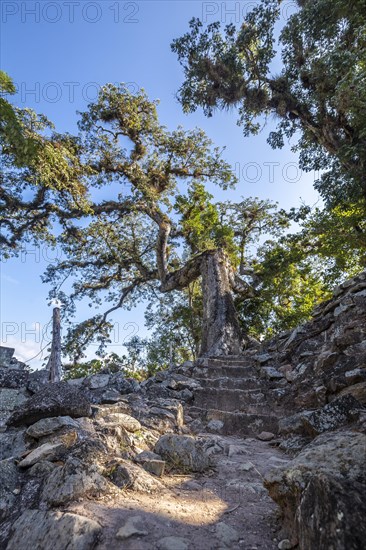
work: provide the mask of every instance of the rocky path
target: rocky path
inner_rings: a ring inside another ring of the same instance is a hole
[[[212,442],[211,451],[215,456],[215,467],[203,474],[177,474],[169,471],[161,480],[164,486],[161,491],[148,494],[124,491],[118,496],[106,496],[102,500],[84,501],[69,506],[66,510],[97,521],[104,527],[96,550],[187,550],[236,549],[249,550],[262,549],[269,550],[277,548],[280,540],[276,506],[270,498],[262,483],[262,477],[270,468],[286,464],[286,456],[265,442],[252,438],[239,438],[204,434]]]

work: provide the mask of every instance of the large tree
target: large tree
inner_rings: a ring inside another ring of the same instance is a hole
[[[55,282],[55,294],[62,298],[71,313],[77,300],[87,298],[93,308],[106,303],[112,304],[70,332],[68,351],[73,353],[86,347],[96,333],[103,343],[111,327],[108,316],[118,308],[127,307],[152,293],[184,290],[194,281],[201,277],[203,300],[203,326],[200,353],[213,355],[239,353],[243,345],[243,337],[233,300],[233,291],[246,292],[248,287],[239,277],[233,263],[235,248],[231,229],[221,219],[204,184],[226,187],[235,185],[235,179],[219,148],[214,148],[201,129],[184,131],[181,127],[171,133],[159,123],[155,103],[149,101],[143,90],[134,96],[124,88],[107,85],[101,91],[98,99],[82,116],[80,123],[81,160],[90,194],[88,209],[68,207],[63,213],[56,203],[55,210],[63,227],[59,240],[65,259],[49,268],[45,280]],[[73,288],[70,296],[63,295],[61,285],[70,277],[74,277]]]
[[[257,6],[246,15],[240,27],[231,24],[222,28],[219,22],[204,26],[199,19],[192,19],[188,33],[173,42],[172,47],[184,69],[185,81],[177,94],[186,112],[190,112],[201,106],[209,117],[214,110],[236,106],[239,113],[238,123],[243,126],[246,135],[258,132],[265,116],[274,115],[279,121],[277,129],[269,135],[269,142],[274,147],[282,147],[287,139],[293,136],[298,139],[295,149],[300,152],[300,166],[305,170],[324,170],[323,174],[316,185],[327,205],[350,204],[366,199],[366,21],[364,0],[297,0],[298,8],[284,24],[279,39],[280,59],[276,55],[275,25],[280,21],[281,0],[261,0]],[[280,60],[280,72],[272,71]]]

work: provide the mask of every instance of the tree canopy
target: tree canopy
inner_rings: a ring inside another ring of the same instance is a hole
[[[280,16],[280,0],[263,0],[247,14],[239,28],[232,24],[223,27],[218,21],[205,27],[199,19],[190,21],[190,31],[172,43],[172,47],[184,69],[185,80],[177,94],[185,111],[190,112],[201,106],[209,117],[215,110],[235,106],[239,114],[238,124],[243,126],[245,135],[258,133],[264,116],[273,115],[279,120],[277,130],[270,133],[268,142],[274,147],[282,147],[287,139],[295,136],[297,143],[293,148],[299,152],[300,166],[305,171],[322,169],[323,173],[316,186],[327,205],[332,206],[342,203],[355,203],[366,198],[366,30],[365,5],[363,0],[348,2],[341,0],[298,0],[298,9],[284,24],[278,42],[279,56],[276,51],[275,26]],[[280,55],[281,71],[275,74],[273,67]]]

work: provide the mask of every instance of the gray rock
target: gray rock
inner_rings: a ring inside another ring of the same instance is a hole
[[[67,382],[69,385],[78,386],[82,386],[85,380],[85,377],[79,377],[81,378],[76,378],[68,379]]]
[[[130,432],[135,432],[141,430],[142,426],[138,420],[131,416],[123,413],[112,413],[104,415],[103,419],[106,424],[112,424],[120,426],[124,428]]]
[[[91,408],[90,403],[82,392],[77,388],[70,386],[65,382],[59,382],[47,386],[25,402],[22,407],[14,411],[8,420],[7,424],[11,426],[31,425],[43,418],[61,416],[82,417],[91,415]]]
[[[159,550],[188,550],[189,548],[189,540],[186,539],[181,537],[169,536],[170,537],[165,537],[159,540],[158,544]]]
[[[114,388],[108,388],[103,391],[98,400],[99,403],[104,404],[111,404],[118,403],[121,399],[122,395],[119,391]]]
[[[57,468],[56,464],[53,463],[46,460],[41,460],[43,461],[38,462],[32,466],[31,466],[27,472],[28,475],[32,477],[41,478],[48,476],[55,468]]]
[[[270,441],[273,439],[274,439],[275,436],[276,435],[271,432],[262,431],[258,436],[257,434],[257,439],[261,440],[262,441]]]
[[[346,395],[352,395],[357,401],[363,405],[366,405],[366,381],[364,382],[359,382],[361,383],[354,384],[342,390],[339,395],[341,396]]]
[[[112,482],[120,488],[124,488],[143,493],[152,493],[157,491],[161,491],[165,488],[156,478],[152,476],[141,467],[126,460],[119,459],[116,464],[112,465],[111,472],[109,476]]]
[[[0,388],[0,425],[5,424],[12,414],[15,409],[25,404],[27,400],[24,390],[20,389]]]
[[[260,364],[264,364],[270,360],[271,360],[273,356],[271,354],[267,353],[264,353],[256,355],[256,359]]]
[[[0,367],[0,388],[5,388],[18,389],[26,386],[29,375],[29,371],[22,369],[10,369],[6,367]]]
[[[4,347],[6,346],[0,346],[0,366],[5,367],[9,367],[11,363],[12,358],[14,354],[15,350],[14,348]]]
[[[211,464],[211,460],[205,449],[205,441],[185,435],[166,434],[159,439],[155,446],[155,451],[168,461],[178,468],[188,469],[192,471],[201,472],[209,468]]]
[[[283,540],[279,542],[278,547],[279,550],[290,550],[295,546],[287,539],[283,539]]]
[[[222,430],[224,426],[224,424],[221,420],[217,420],[213,419],[214,420],[210,420],[207,425],[207,429],[211,431],[220,433]]]
[[[83,464],[79,459],[73,457],[69,457],[64,466],[56,468],[50,475],[46,481],[42,493],[42,500],[48,504],[54,506],[58,506],[82,497],[97,495],[108,490],[109,485],[105,478],[100,475],[96,466]]]
[[[50,375],[49,371],[45,369],[40,370],[36,371],[30,373],[28,382],[27,387],[28,390],[33,393],[36,393],[41,390],[50,383],[50,378],[49,380]]]
[[[6,459],[12,457],[16,458],[22,455],[27,449],[27,445],[24,438],[25,430],[12,430],[4,433],[0,433],[0,460]]]
[[[122,394],[128,394],[134,392],[139,386],[136,380],[130,379],[126,379],[123,373],[116,373],[111,376],[110,382],[110,386],[113,386],[116,390]]]
[[[79,424],[69,416],[61,416],[59,417],[43,418],[31,426],[27,429],[26,433],[33,438],[36,439],[52,434],[57,431],[65,427],[69,428],[80,428]]]
[[[23,460],[19,462],[18,466],[21,468],[26,468],[31,466],[41,461],[46,460],[52,461],[57,459],[60,453],[65,447],[62,442],[55,442],[53,443],[46,443],[38,447],[29,453]]]
[[[116,539],[124,540],[129,538],[133,536],[144,536],[148,535],[148,531],[142,527],[144,522],[142,516],[134,516],[127,519],[125,523],[119,530],[116,535]]]
[[[8,460],[4,460],[0,462],[0,520],[6,519],[16,502],[16,492],[20,487],[19,473],[14,463]]]
[[[160,477],[164,474],[166,463],[166,462],[162,460],[153,459],[149,459],[141,463],[144,470],[158,477]]]
[[[266,476],[265,484],[271,496],[282,508],[286,531],[291,535],[289,539],[294,545],[298,543],[300,548],[309,548],[314,549],[331,548],[338,550],[362,548],[366,537],[366,526],[364,519],[366,512],[366,504],[364,498],[366,491],[364,472],[366,437],[363,433],[346,432],[329,432],[320,435],[297,456],[285,466],[273,470]]]
[[[88,386],[91,389],[96,389],[103,388],[107,386],[110,380],[110,376],[107,374],[96,374],[85,379],[84,384]]]
[[[329,430],[333,430],[345,425],[358,418],[361,407],[360,403],[351,395],[345,395],[336,399],[319,410],[313,412],[309,415],[302,418],[302,420],[304,427],[309,434],[314,436]]]
[[[269,380],[276,380],[284,378],[283,374],[273,367],[262,367],[261,370],[262,375]]]
[[[306,431],[304,427],[304,419],[308,416],[312,414],[312,411],[303,411],[279,420],[279,433],[283,435],[296,434],[305,435]]]
[[[234,543],[238,542],[239,538],[239,534],[234,528],[227,524],[223,522],[218,522],[215,529],[216,536],[225,547],[231,548]]]
[[[20,550],[39,549],[66,550],[89,550],[93,548],[101,531],[101,526],[95,521],[85,517],[71,513],[53,512],[46,512],[38,510],[26,510],[16,521],[12,527],[12,535],[6,550]]]
[[[19,405],[25,402],[27,398],[25,395],[23,390],[7,388],[0,388],[0,410],[9,411],[13,410]]]

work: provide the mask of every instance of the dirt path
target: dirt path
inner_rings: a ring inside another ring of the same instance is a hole
[[[282,465],[287,461],[286,456],[268,444],[251,438],[243,439],[232,437],[206,435],[215,439],[214,447],[216,466],[210,471],[204,474],[178,475],[170,474],[163,476],[162,481],[166,489],[159,493],[147,494],[125,491],[120,497],[94,501],[85,501],[73,505],[67,509],[96,520],[103,526],[103,535],[96,550],[193,550],[230,549],[252,550],[259,549],[270,550],[278,548],[278,526],[276,506],[268,495],[262,484],[262,477],[270,468]],[[134,525],[146,534],[140,535],[133,535],[124,540],[118,540],[115,535],[128,519],[137,516],[141,519],[134,520]],[[166,537],[178,537],[173,540]]]

